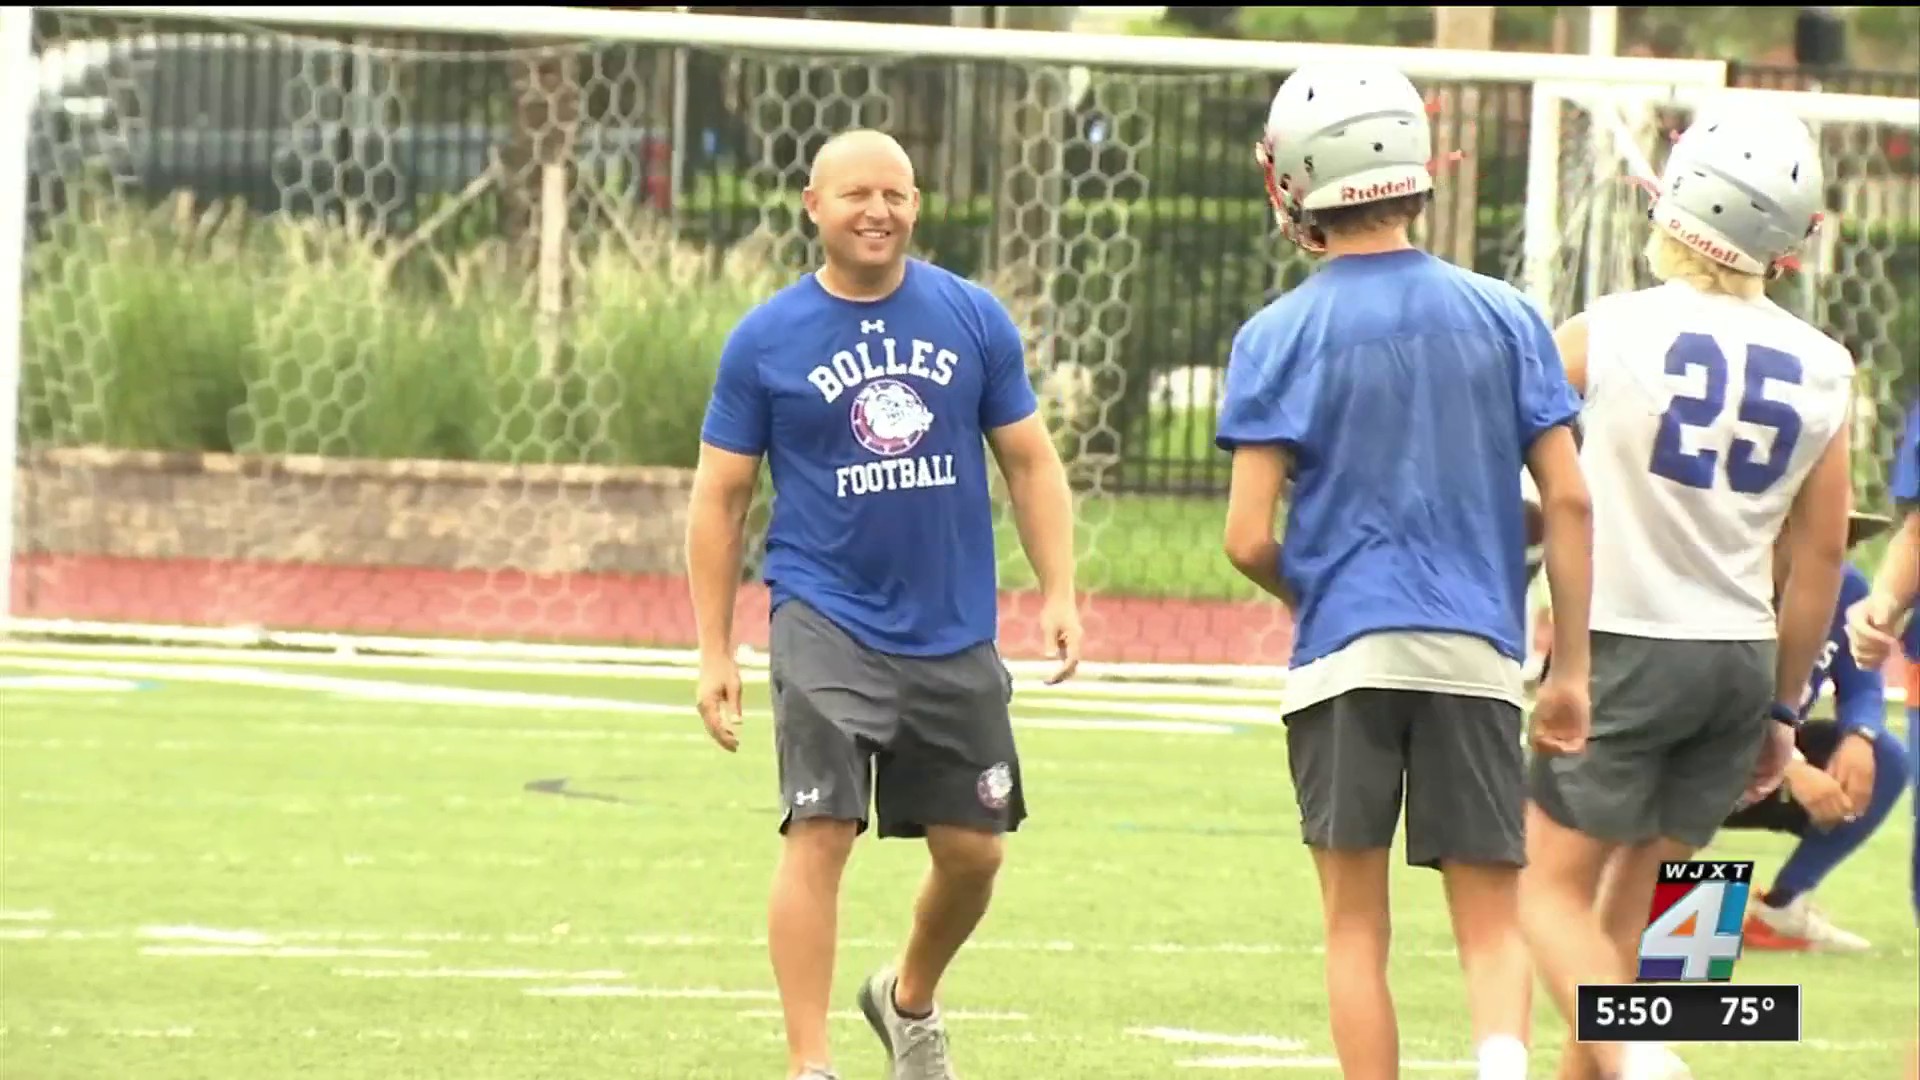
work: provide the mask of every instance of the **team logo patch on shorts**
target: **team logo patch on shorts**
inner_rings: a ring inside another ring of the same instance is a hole
[[[1005,809],[1013,787],[1013,780],[1009,764],[1002,762],[994,765],[982,772],[977,783],[977,794],[982,805],[989,809],[997,811]]]

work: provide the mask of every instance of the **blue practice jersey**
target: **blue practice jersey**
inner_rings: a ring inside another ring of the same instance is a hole
[[[810,274],[750,312],[727,340],[702,433],[703,442],[740,454],[767,455],[775,496],[764,571],[774,605],[802,599],[870,648],[898,655],[945,656],[995,638],[997,623],[995,546],[983,434],[1029,416],[1037,409],[1018,332],[1002,306],[983,288],[930,264],[910,259],[903,285],[882,301],[858,302],[833,297]]]
[[[1575,420],[1581,403],[1568,382],[1551,331],[1531,302],[1504,282],[1463,270],[1419,250],[1333,258],[1303,284],[1255,314],[1234,339],[1216,441],[1223,450],[1250,444],[1278,444],[1291,454],[1295,469],[1278,574],[1298,598],[1292,666],[1299,667],[1336,652],[1363,635],[1386,632],[1451,632],[1477,636],[1517,663],[1525,656],[1526,535],[1520,480],[1526,450],[1543,431]]]
[[[1883,674],[1877,670],[1862,670],[1853,660],[1846,629],[1847,608],[1869,596],[1871,585],[1863,573],[1850,565],[1845,567],[1839,600],[1828,639],[1814,667],[1801,713],[1804,718],[1819,699],[1824,688],[1830,683],[1835,697],[1835,723],[1841,730],[1859,728],[1878,733],[1885,730],[1885,687]]]
[[[1890,496],[1901,514],[1920,512],[1920,400],[1916,400],[1909,410],[1904,432],[1889,475]],[[1909,620],[1903,643],[1903,650],[1910,661],[1920,662],[1920,612]],[[1920,701],[1909,701],[1909,709],[1920,709]]]

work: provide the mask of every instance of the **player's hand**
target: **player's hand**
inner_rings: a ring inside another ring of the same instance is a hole
[[[1739,805],[1743,807],[1752,805],[1766,798],[1778,789],[1784,779],[1795,749],[1793,729],[1768,717],[1764,721],[1769,729],[1756,764],[1753,778]]]
[[[742,706],[741,679],[737,662],[731,656],[702,658],[697,691],[697,702],[700,715],[708,733],[720,747],[729,752],[738,751]]]
[[[1529,739],[1534,752],[1544,754],[1576,754],[1584,750],[1590,732],[1591,716],[1589,682],[1587,678],[1570,678],[1558,670],[1551,670],[1537,690],[1529,724]]]
[[[1853,817],[1846,793],[1841,785],[1825,772],[1809,765],[1797,765],[1788,770],[1786,781],[1787,788],[1794,801],[1806,810],[1813,824],[1824,832]]]
[[[1071,677],[1075,672],[1080,661],[1083,633],[1075,601],[1070,597],[1047,601],[1041,612],[1042,637],[1046,647],[1060,662],[1060,666],[1053,675],[1045,680],[1047,685],[1056,685]]]
[[[1845,820],[1850,821],[1870,805],[1875,779],[1875,766],[1874,747],[1868,739],[1848,733],[1841,738],[1827,766],[1826,773],[1844,793],[1848,804],[1848,812]]]
[[[1890,656],[1897,642],[1891,631],[1893,619],[1884,612],[1877,597],[1869,596],[1848,608],[1846,615],[1846,631],[1851,653],[1856,664],[1865,671],[1879,669]]]

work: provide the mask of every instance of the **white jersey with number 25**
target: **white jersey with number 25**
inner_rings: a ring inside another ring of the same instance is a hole
[[[1773,302],[1704,293],[1685,283],[1671,282],[1654,288],[1602,298],[1588,310],[1588,356],[1581,459],[1594,507],[1593,630],[1669,640],[1771,640],[1776,637],[1770,552],[1800,488],[1832,440],[1847,424],[1854,363],[1848,349]]]

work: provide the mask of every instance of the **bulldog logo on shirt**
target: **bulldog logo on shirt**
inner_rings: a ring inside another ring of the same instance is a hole
[[[933,423],[934,416],[914,389],[903,381],[887,378],[870,382],[859,391],[851,405],[850,416],[853,433],[862,446],[880,456],[893,457],[911,451],[922,439]]]

